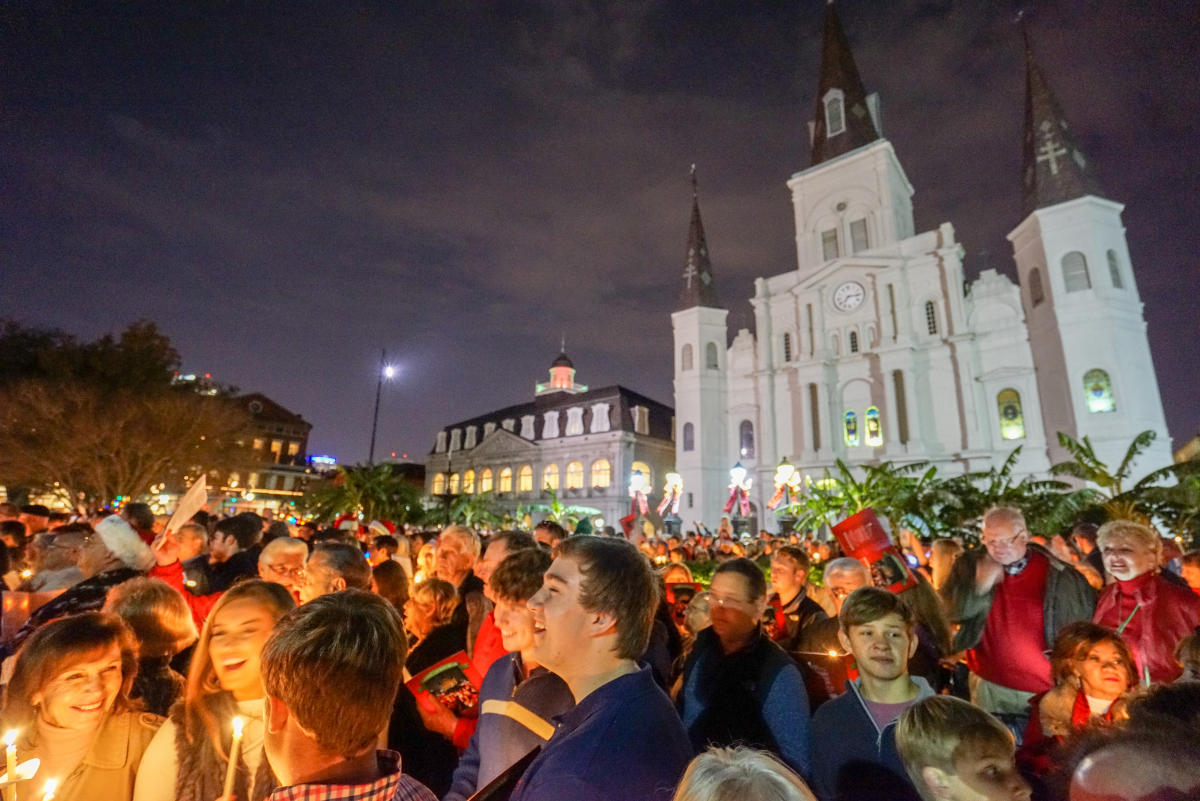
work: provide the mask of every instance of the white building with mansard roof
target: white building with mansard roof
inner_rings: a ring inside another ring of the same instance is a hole
[[[1027,48],[1024,217],[1014,208],[1012,240],[1020,285],[990,269],[968,284],[964,279],[963,250],[949,221],[925,233],[915,231],[911,185],[890,142],[881,136],[878,96],[866,94],[833,4],[826,14],[816,120],[811,127],[812,165],[789,178],[796,232],[797,267],[754,282],[755,333],[742,329],[729,338],[726,310],[719,301],[695,191],[681,296],[673,315],[677,469],[685,482],[681,518],[714,522],[729,496],[729,469],[740,462],[754,479],[751,500],[760,515],[772,493],[775,468],[785,457],[807,475],[818,477],[839,458],[852,465],[930,461],[946,474],[989,468],[1021,446],[1020,472],[1040,475],[1062,457],[1056,432],[1089,437],[1101,458],[1114,465],[1137,432],[1152,429],[1158,440],[1137,466],[1141,474],[1170,463],[1170,445],[1121,217],[1122,205],[1102,197],[1090,165],[1070,138],[1066,122]],[[766,514],[761,524],[770,529],[775,515]]]

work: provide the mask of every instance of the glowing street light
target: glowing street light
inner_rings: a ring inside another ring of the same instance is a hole
[[[368,459],[368,465],[373,465],[381,394],[382,384],[385,379],[390,380],[395,376],[396,370],[394,366],[386,363],[386,351],[381,349],[380,365],[377,380],[377,386]]]

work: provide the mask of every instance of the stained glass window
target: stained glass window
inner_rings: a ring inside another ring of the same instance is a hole
[[[755,454],[754,428],[752,423],[748,420],[742,420],[739,427],[740,453],[741,457],[754,458]]]
[[[877,407],[872,406],[867,409],[865,417],[865,422],[866,432],[865,441],[868,446],[877,447],[883,444],[883,440],[880,417],[880,413]]]
[[[1000,424],[1000,432],[1003,439],[1010,440],[1023,439],[1025,435],[1025,428],[1020,394],[1015,389],[1009,388],[1000,392],[997,397],[997,401]]]
[[[845,444],[850,447],[857,447],[860,443],[860,438],[856,413],[852,411],[846,411],[844,415],[844,434]]]
[[[1087,372],[1084,377],[1084,386],[1088,411],[1092,413],[1105,413],[1115,411],[1115,402],[1110,379],[1108,373],[1100,369],[1094,369]]]

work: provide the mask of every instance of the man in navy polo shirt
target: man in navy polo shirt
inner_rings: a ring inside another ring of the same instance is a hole
[[[536,661],[564,679],[576,702],[576,707],[558,718],[557,730],[520,780],[511,801],[610,801],[670,799],[692,755],[688,736],[669,699],[656,684],[648,668],[640,668],[635,660],[646,648],[660,595],[651,563],[627,540],[578,535],[562,541],[555,550],[555,559],[545,575],[543,586],[527,603],[534,616],[535,638],[532,651]]]

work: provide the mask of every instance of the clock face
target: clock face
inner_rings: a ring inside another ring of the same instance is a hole
[[[862,285],[854,281],[848,281],[841,284],[833,291],[833,304],[839,311],[850,311],[858,307],[865,298],[865,290]]]

